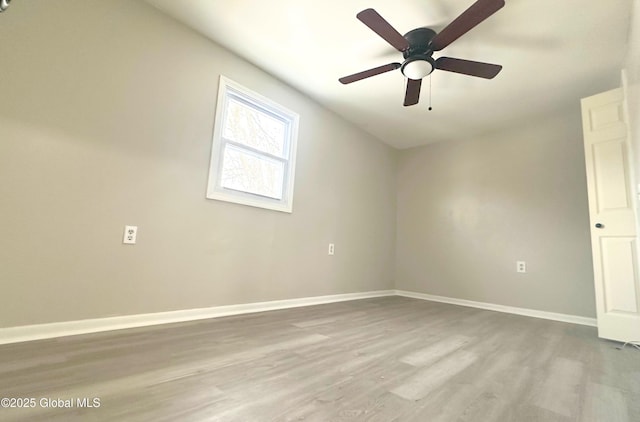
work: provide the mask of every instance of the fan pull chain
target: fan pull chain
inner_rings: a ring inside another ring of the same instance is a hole
[[[432,82],[431,84],[432,78],[432,74],[429,74],[429,105],[428,110],[431,111],[432,109]]]

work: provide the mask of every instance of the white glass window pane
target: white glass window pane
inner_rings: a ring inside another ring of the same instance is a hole
[[[264,152],[277,156],[285,158],[285,146],[286,126],[284,122],[275,118],[270,115],[239,101],[230,96],[228,99],[223,130],[223,137],[229,140],[247,145]]]
[[[277,199],[282,199],[283,192],[284,170],[284,163],[263,157],[248,151],[243,150],[230,144],[226,144],[224,152],[221,179],[221,187]]]

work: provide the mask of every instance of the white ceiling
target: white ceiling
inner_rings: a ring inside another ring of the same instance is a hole
[[[449,56],[504,65],[503,70],[494,80],[487,80],[441,71],[432,74],[432,111],[428,111],[429,82],[424,80],[420,105],[403,108],[404,79],[399,70],[347,85],[340,84],[337,78],[388,63],[402,61],[402,55],[354,17],[357,12],[372,6],[402,34],[414,28],[427,26],[439,31],[472,4],[474,0],[405,0],[401,1],[369,0],[145,0],[151,4],[310,96],[371,134],[394,147],[404,148],[451,139],[462,139],[512,126],[532,118],[579,106],[579,98],[618,86],[620,70],[625,56],[632,0],[506,0],[507,6],[433,57]]]

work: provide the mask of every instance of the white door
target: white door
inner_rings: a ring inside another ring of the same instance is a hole
[[[598,335],[603,338],[621,341],[640,341],[640,287],[638,271],[636,224],[632,194],[627,125],[625,121],[622,89],[616,89],[581,100],[590,216],[598,328]]]

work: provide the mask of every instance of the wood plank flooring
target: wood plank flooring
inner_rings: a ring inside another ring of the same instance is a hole
[[[618,349],[619,344],[598,339],[594,328],[399,297],[386,297],[224,318],[0,346],[0,397],[36,398],[35,408],[0,408],[0,421],[8,421],[335,421],[482,421],[547,422],[588,421],[640,421],[640,352],[634,348]],[[99,407],[81,408],[77,400],[99,398]],[[72,408],[46,407],[60,403],[56,399],[73,399]]]

